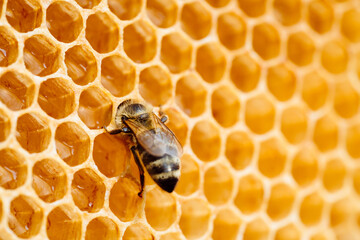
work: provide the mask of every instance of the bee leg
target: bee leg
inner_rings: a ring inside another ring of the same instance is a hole
[[[138,167],[140,176],[140,180],[141,188],[140,192],[138,194],[139,197],[142,197],[142,195],[144,187],[144,171],[143,166],[142,166],[138,156],[138,153],[134,145],[133,147],[132,145],[131,150],[133,155],[136,163]]]
[[[108,130],[105,125],[104,127],[103,125],[104,130],[111,135],[115,135],[120,133],[124,131],[121,129],[116,129],[109,131]]]

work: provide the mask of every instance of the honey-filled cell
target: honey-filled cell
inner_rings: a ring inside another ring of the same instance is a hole
[[[9,24],[16,30],[20,32],[28,32],[33,30],[41,25],[43,16],[43,10],[40,1],[36,0],[11,0],[7,2],[6,11],[6,18]]]
[[[226,12],[228,13],[221,14],[218,19],[217,26],[217,31],[218,37],[221,43],[227,48],[231,50],[235,50],[241,48],[245,43],[247,27],[245,22],[240,16],[233,12]]]
[[[19,51],[18,48],[18,42],[16,38],[12,32],[7,27],[1,26],[0,29],[0,67],[6,67],[12,64],[17,60]]]
[[[317,193],[312,193],[306,196],[305,196],[301,203],[299,210],[299,215],[300,219],[304,225],[309,226],[315,225],[319,223],[321,219],[323,211],[324,203],[322,196]]]
[[[243,239],[246,240],[264,240],[269,238],[269,235],[270,231],[269,227],[265,222],[265,221],[260,218],[258,218],[253,220],[246,225],[244,234],[243,235]]]
[[[235,206],[244,214],[251,214],[259,210],[261,206],[263,203],[264,193],[264,189],[262,181],[257,177],[251,175],[247,175],[247,176],[242,177],[239,182],[237,194],[234,200]]]
[[[270,138],[260,143],[260,151],[258,161],[258,168],[261,173],[265,176],[269,178],[273,178],[281,174],[285,167],[286,159],[287,155],[287,151],[285,143],[280,140],[276,138]]]
[[[310,109],[313,110],[317,110],[323,106],[325,104],[328,97],[329,88],[327,83],[324,77],[323,77],[317,72],[313,71],[308,73],[303,77],[302,82],[303,82],[302,87],[302,98]]]
[[[5,189],[15,189],[23,185],[27,179],[28,173],[26,161],[24,156],[17,151],[13,149],[9,148],[4,148],[0,150],[0,186]]]
[[[212,7],[219,8],[226,6],[230,1],[231,0],[206,0]]]
[[[268,69],[267,76],[267,86],[269,90],[277,100],[282,101],[286,101],[290,99],[293,95],[295,91],[296,85],[296,77],[293,71],[292,71],[287,67],[283,64],[273,66]]]
[[[278,56],[280,52],[280,38],[278,30],[273,26],[268,23],[262,23],[257,25],[253,28],[252,35],[252,46],[254,50],[261,58],[265,60],[269,60]]]
[[[297,32],[290,35],[287,42],[287,55],[290,60],[297,65],[301,67],[301,66],[305,66],[310,64],[313,60],[314,55],[315,51],[315,46],[314,42],[306,32],[305,32],[299,31],[301,32]]]
[[[289,142],[293,144],[297,144],[301,142],[305,139],[307,131],[308,124],[307,113],[305,109],[301,107],[295,106],[287,108],[283,112],[281,118],[281,131],[287,140]]]
[[[183,235],[179,232],[170,232],[166,233],[160,236],[162,237],[158,238],[161,240],[182,240],[184,239]]]
[[[100,216],[95,218],[90,221],[86,228],[85,239],[86,240],[97,240],[101,239],[106,240],[115,240],[119,239],[119,230],[118,226],[111,218],[105,217]]]
[[[356,124],[348,126],[346,136],[346,148],[348,153],[351,157],[355,159],[360,158],[360,150],[358,146],[360,146],[357,144],[360,144],[360,124]]]
[[[257,87],[260,77],[260,67],[258,63],[248,54],[241,54],[243,55],[238,55],[233,59],[230,74],[231,79],[237,88],[244,92],[249,92],[253,90]]]
[[[123,240],[133,240],[137,239],[146,240],[153,240],[154,238],[154,236],[147,226],[146,226],[140,222],[136,222],[138,223],[133,223],[127,227],[125,231],[123,236]]]
[[[318,154],[314,148],[315,147],[309,146],[305,146],[301,148],[300,148],[292,160],[291,173],[295,181],[302,187],[309,186],[316,178],[318,174],[319,169],[318,162]]]
[[[253,141],[246,132],[235,131],[230,134],[227,138],[226,143],[225,155],[231,164],[233,168],[237,170],[241,170],[247,167],[251,162],[253,156],[254,150],[254,145]]]
[[[202,39],[208,35],[211,29],[212,25],[212,17],[210,12],[206,9],[202,3],[195,1],[196,2],[191,2],[184,4],[182,9],[180,19],[181,17],[181,26],[184,31],[192,38],[196,40]]]
[[[352,203],[349,199],[345,198],[341,199],[340,199],[333,203],[330,209],[330,226],[334,228],[338,226],[343,225],[349,222],[354,215],[355,217],[354,208],[354,203]]]
[[[319,150],[323,152],[329,151],[333,149],[337,146],[338,142],[338,137],[339,131],[338,133],[337,119],[335,116],[329,115],[324,115],[324,116],[318,119],[315,124],[313,135],[313,140]]]
[[[313,0],[308,4],[307,13],[308,23],[313,30],[320,34],[323,34],[327,32],[331,29],[334,19],[334,11],[332,6],[330,2],[326,0]]]
[[[0,142],[1,142],[5,141],[8,137],[10,133],[11,123],[11,121],[8,115],[1,109],[0,110]]]
[[[335,89],[334,104],[333,106],[336,112],[340,117],[345,118],[349,118],[353,117],[357,112],[358,114],[359,103],[360,101],[359,94],[349,81],[350,80],[344,80],[337,82],[335,85]]]
[[[356,43],[360,41],[360,31],[359,33],[360,25],[360,14],[359,9],[354,8],[349,10],[345,12],[344,13],[341,20],[341,31],[344,36],[352,42]]]
[[[75,0],[77,3],[78,4],[83,8],[86,9],[91,9],[97,6],[101,1],[102,0]]]
[[[360,194],[360,168],[358,167],[354,169],[352,173],[352,184],[355,191],[359,196]]]
[[[347,68],[349,58],[348,54],[348,50],[346,49],[346,45],[339,41],[332,40],[324,44],[321,54],[321,63],[324,68],[329,72],[333,74],[339,74],[344,72]]]
[[[246,125],[250,128],[250,130],[257,134],[263,134],[271,130],[273,127],[275,119],[275,108],[273,103],[264,95],[258,95],[247,100],[245,107],[245,121]]]
[[[274,9],[273,9],[275,17],[282,25],[286,26],[290,26],[296,24],[300,20],[302,12],[302,1],[300,0],[274,0],[273,5]]]
[[[139,13],[141,9],[143,0],[109,0],[107,1],[110,11],[113,13],[121,20],[130,20],[136,17]]]
[[[225,209],[220,210],[217,214],[214,220],[214,225],[212,234],[212,238],[215,240],[223,240],[221,239],[235,240],[237,237],[239,229],[241,224],[241,220],[239,216],[230,209],[225,208]]]
[[[166,28],[171,26],[175,24],[177,19],[178,14],[178,8],[177,1],[175,0],[147,0],[146,3],[147,14],[151,21],[157,26],[161,28]]]
[[[186,154],[184,154],[181,158],[181,171],[180,178],[175,189],[176,192],[181,195],[186,196],[187,196],[193,193],[197,190],[199,189],[200,179],[200,169],[198,164],[190,155]]]
[[[275,240],[299,240],[301,239],[301,235],[300,230],[292,223],[290,223],[285,226],[280,228],[276,231],[275,238]]]
[[[264,14],[266,10],[266,0],[255,0],[257,1],[251,0],[237,0],[238,4],[238,5],[243,12],[250,17],[258,17]]]
[[[295,198],[295,190],[286,184],[284,183],[279,183],[273,186],[272,186],[270,195],[267,206],[267,211],[266,209],[267,214],[273,221],[277,221],[282,219],[289,215],[289,214],[293,208],[293,206]]]
[[[347,176],[347,172],[346,167],[343,162],[342,159],[336,158],[335,159],[331,159],[326,163],[325,168],[323,172],[323,176],[322,178],[323,184],[326,190],[330,192],[334,192],[341,189],[344,183],[345,177]]]
[[[168,121],[166,122],[166,126],[173,132],[183,147],[186,143],[186,142],[188,134],[188,128],[187,121],[183,115],[179,111],[174,108],[169,108],[164,111],[165,113],[168,117]]]

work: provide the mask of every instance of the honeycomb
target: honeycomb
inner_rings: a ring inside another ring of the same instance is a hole
[[[355,0],[104,0],[4,0],[0,5],[0,239],[100,240],[152,240],[208,239],[281,240],[357,240],[360,234],[360,2]],[[144,198],[139,198],[139,173],[124,137],[107,135],[101,127],[115,128],[114,117],[118,104],[129,98],[139,99],[152,105],[156,114],[160,106],[169,117],[168,126],[176,135],[185,150],[181,160],[181,178],[173,194],[163,192],[146,173]]]

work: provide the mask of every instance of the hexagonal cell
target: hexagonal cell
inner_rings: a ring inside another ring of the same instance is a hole
[[[196,40],[202,39],[208,35],[211,29],[212,25],[212,21],[211,14],[201,3],[196,1],[197,2],[192,2],[184,4],[181,13],[181,26],[184,31],[192,38]]]
[[[300,219],[304,225],[309,226],[315,225],[319,223],[321,219],[324,205],[324,201],[321,196],[317,193],[312,193],[304,197],[304,198],[301,203],[299,211],[299,215]]]
[[[359,42],[360,40],[360,30],[359,32],[360,26],[360,11],[354,8],[349,10],[345,12],[344,13],[341,20],[341,31],[344,36],[352,42]]]
[[[139,13],[141,9],[142,5],[142,0],[108,0],[108,4],[110,11],[114,13],[120,20],[129,20],[135,18]]]
[[[106,240],[115,240],[119,239],[119,229],[116,223],[111,219],[107,217],[97,217],[93,219],[92,219],[87,226],[85,236],[85,240],[97,240],[101,239]]]
[[[23,185],[27,178],[27,166],[25,158],[19,153],[15,150],[8,148],[3,148],[0,152],[0,186],[6,189],[14,189],[19,187]]]
[[[346,148],[349,155],[353,158],[360,158],[360,151],[359,147],[360,141],[360,124],[356,124],[352,125],[349,125],[347,129],[346,138]]]
[[[238,4],[242,11],[250,17],[258,17],[264,14],[266,10],[266,0],[255,0],[257,1],[251,0],[237,0]]]
[[[230,209],[225,208],[225,209],[220,210],[217,214],[214,220],[214,225],[212,234],[212,238],[215,240],[227,239],[230,240],[235,240],[237,236],[241,222],[241,218]]]
[[[217,34],[221,43],[226,47],[231,50],[239,49],[241,47],[245,44],[246,33],[247,29],[246,25],[244,21],[240,16],[233,12],[228,12],[220,15],[218,19],[217,26]],[[220,1],[215,1],[218,2]]]
[[[40,76],[46,76],[56,72],[60,66],[60,49],[52,42],[43,35],[34,35],[29,38],[25,40],[23,52],[23,56],[25,65],[28,70],[35,75]]]
[[[44,151],[48,146],[50,142],[51,135],[51,131],[48,125],[46,120],[42,117],[35,113],[25,113],[19,117],[17,121],[16,136],[17,140],[24,149],[31,153],[36,153]]]
[[[234,125],[239,120],[240,104],[237,93],[236,93],[230,88],[226,86],[220,86],[213,92],[211,100],[211,104],[212,114],[215,119],[221,126],[226,127],[230,127]]]
[[[308,35],[307,33],[300,31],[301,32],[297,32],[290,35],[287,42],[287,57],[295,64],[299,66],[305,66],[309,64],[313,61],[313,58],[315,50],[315,45],[313,41]]]
[[[338,115],[344,118],[350,118],[354,116],[358,111],[359,105],[359,100],[360,102],[359,96],[357,92],[353,87],[351,83],[347,80],[343,80],[336,82],[335,86],[334,107],[334,108]]]
[[[148,240],[153,240],[154,238],[153,234],[149,231],[148,227],[147,227],[143,224],[139,222],[138,223],[134,223],[128,226],[123,236],[123,240],[133,240],[137,239]]]
[[[226,6],[229,2],[231,0],[206,0],[212,7],[219,8]]]
[[[354,169],[353,173],[353,177],[352,181],[353,183],[353,187],[355,191],[359,196],[360,194],[360,168],[355,168],[357,169]]]
[[[258,218],[253,220],[246,225],[245,231],[243,237],[244,240],[257,240],[268,239],[269,237],[269,231],[270,233],[269,227],[262,219]]]
[[[191,143],[191,147],[193,151],[200,160],[205,161],[210,161],[214,160],[218,157],[220,153],[220,149],[221,141],[219,129],[213,124],[207,120],[204,120],[197,122],[192,130],[190,139]]]
[[[328,85],[325,79],[316,72],[311,72],[307,74],[306,74],[302,80],[303,81],[302,88],[302,97],[310,109],[315,110],[317,110],[325,104],[327,99],[328,93]]]
[[[351,215],[354,215],[354,205],[349,199],[343,198],[333,203],[330,210],[330,226],[333,227],[340,226],[338,225],[344,224],[350,220]]]
[[[81,7],[86,9],[90,9],[98,5],[101,1],[102,0],[75,0]]]
[[[86,38],[94,50],[100,53],[107,53],[112,51],[118,46],[120,38],[119,29],[118,25],[111,18],[107,13],[101,12],[96,12],[88,17],[86,23],[86,29],[85,34]]]
[[[36,162],[33,168],[33,173],[32,186],[35,191],[39,197],[44,201],[50,203],[58,200],[63,198],[67,191],[67,178],[66,173],[59,163],[54,160],[50,159],[43,159],[43,160]]]
[[[199,189],[200,179],[200,169],[198,163],[190,156],[192,155],[184,154],[181,158],[181,176],[179,180],[175,189],[176,192],[184,196],[187,196],[193,193],[197,190]]]
[[[277,221],[284,218],[289,215],[290,212],[292,211],[293,205],[295,198],[295,190],[286,184],[284,183],[279,183],[273,186],[272,185],[270,196],[268,201],[267,210],[266,209],[267,214],[273,221]]]
[[[257,134],[263,134],[267,132],[273,128],[275,115],[275,108],[272,102],[264,95],[258,95],[247,100],[245,107],[245,120],[246,124],[250,129],[252,131]]]
[[[166,122],[166,126],[173,132],[183,147],[186,143],[188,132],[188,128],[186,119],[184,118],[180,112],[173,108],[165,109],[165,113],[168,117],[168,121]]]
[[[67,69],[67,74],[76,84],[81,85],[85,85],[95,80],[97,73],[97,63],[95,58],[91,51],[87,47],[86,45],[76,45],[66,51],[65,56],[65,62]]]
[[[312,29],[317,32],[321,34],[323,34],[327,32],[331,29],[334,19],[334,12],[330,2],[329,2],[325,0],[314,0],[309,3],[307,15],[309,24]]]
[[[265,60],[268,60],[274,58],[278,56],[280,51],[280,37],[278,32],[275,27],[268,23],[263,23],[256,25],[253,29],[252,34],[253,38],[252,43],[253,49],[257,52],[259,56]]]
[[[63,1],[59,1],[53,3],[49,5],[46,11],[46,15],[47,27],[50,33],[59,41],[67,43],[71,42],[76,40],[82,30],[83,26],[83,20],[81,15],[79,11],[71,4],[67,2]]]
[[[263,202],[264,192],[264,188],[261,179],[251,175],[249,175],[241,178],[239,182],[237,195],[236,196],[234,200],[234,202],[237,208],[244,214],[251,214],[259,210]]]
[[[8,137],[10,133],[11,125],[11,121],[10,119],[4,111],[0,109],[0,142],[5,141]]]
[[[260,67],[258,63],[252,58],[247,54],[241,54],[243,55],[238,55],[233,59],[231,68],[230,73],[231,79],[237,88],[244,92],[248,92],[255,89],[256,88],[259,81],[260,75]]]
[[[318,172],[318,162],[317,155],[318,155],[313,146],[305,146],[298,151],[294,158],[292,162],[292,167],[291,172],[294,179],[301,187],[304,187],[309,185],[316,179]]]
[[[69,84],[66,79],[60,78],[51,78],[41,83],[38,98],[38,102],[43,111],[44,111],[50,116],[54,118],[58,119],[66,117],[74,111],[75,107],[75,96],[74,92],[72,88]]]
[[[241,170],[248,166],[250,163],[252,159],[254,151],[254,147],[253,140],[249,137],[247,133],[238,131],[236,131],[229,134],[226,141],[226,145],[225,154],[227,158],[231,164],[233,168],[237,170]]]
[[[324,116],[317,120],[316,124],[315,124],[313,136],[313,140],[319,150],[323,152],[329,151],[337,147],[338,141],[338,130],[337,121],[335,117],[330,115],[324,115]]]
[[[307,131],[307,114],[304,108],[297,106],[293,106],[285,109],[282,114],[281,119],[281,131],[287,140],[289,142],[293,144],[297,144],[303,141],[305,138]]]
[[[74,202],[79,209],[83,211],[94,212],[98,212],[103,206],[104,202],[104,198],[106,189],[102,178],[99,177],[92,169],[88,168],[84,168],[76,172],[73,177],[71,188],[71,194]]]
[[[137,63],[144,63],[149,61],[153,59],[156,53],[157,47],[157,42],[155,30],[154,31],[153,27],[143,20],[139,20],[129,25],[124,28],[124,49],[128,57]]]
[[[345,177],[347,174],[346,168],[341,159],[336,158],[330,160],[326,163],[322,178],[323,184],[326,190],[330,192],[334,192],[341,189],[343,185]]]
[[[47,237],[51,240],[60,240],[67,239],[80,240],[82,231],[82,222],[81,217],[78,213],[73,211],[75,209],[68,205],[61,205],[56,207],[48,214],[47,219],[46,232],[47,230]]]
[[[301,234],[299,230],[294,224],[290,223],[285,226],[278,229],[275,235],[275,240],[290,240],[288,239],[295,240],[300,240],[301,238]]]
[[[166,28],[171,26],[176,23],[178,10],[177,2],[174,0],[148,0],[146,4],[147,4],[147,15],[152,22],[157,26],[162,28]]]
[[[23,238],[29,238],[37,235],[39,232],[42,225],[43,217],[43,211],[41,207],[30,197],[24,195],[20,195],[13,199],[10,204],[10,213],[8,216],[8,223],[9,227],[18,237]]]
[[[287,26],[293,25],[297,23],[300,20],[301,16],[301,12],[302,8],[301,4],[302,4],[301,0],[275,0],[273,4],[275,17],[282,25]]]
[[[2,74],[0,78],[0,100],[10,109],[14,111],[20,110],[29,107],[32,103],[34,98],[35,92],[35,85],[31,78],[25,75],[14,70],[10,70]]]
[[[208,230],[211,213],[210,209],[207,202],[201,199],[195,199],[190,199],[184,200],[181,204],[181,215],[179,223],[180,228],[186,238],[191,239],[198,238],[204,235]]]
[[[113,95],[117,97],[121,97],[126,95],[130,93],[134,89],[135,85],[135,81],[136,73],[135,68],[128,60],[123,57],[119,55],[113,55],[103,59],[101,65],[101,82],[104,87]]]
[[[323,67],[328,71],[333,74],[338,74],[343,72],[346,70],[348,61],[348,53],[346,47],[341,43],[337,41],[330,41],[324,45],[321,55],[321,62]]]
[[[271,138],[260,143],[260,150],[258,162],[258,168],[261,173],[265,176],[271,178],[275,177],[281,174],[285,166],[287,153],[286,146],[283,142],[276,138]]]
[[[1,49],[0,56],[0,67],[6,67],[10,65],[16,61],[18,57],[18,42],[14,35],[10,30],[9,28],[2,26],[0,28],[0,51]]]
[[[41,25],[42,21],[42,14],[43,16],[41,4],[38,0],[12,0],[7,2],[6,17],[9,24],[16,30],[20,32],[28,32],[33,30]]]
[[[110,192],[109,201],[109,206],[112,212],[122,221],[132,221],[137,214],[140,210],[142,205],[141,206],[142,199],[138,195],[139,190],[140,192],[140,187],[139,183],[135,182],[132,178],[120,177],[118,181],[114,184]]]
[[[91,129],[99,129],[103,127],[108,125],[111,121],[112,115],[112,102],[110,98],[101,90],[98,87],[92,86],[83,91],[80,95],[79,103],[78,114],[81,120]]]
[[[280,64],[269,68],[267,74],[267,86],[269,90],[277,100],[282,101],[286,101],[290,99],[293,95],[295,91],[296,85],[296,77],[294,73],[294,72],[289,69],[283,64]]]
[[[143,98],[154,106],[160,106],[165,104],[169,100],[172,95],[172,88],[173,88],[171,79],[169,73],[159,66],[155,65],[144,69],[140,72],[139,79],[139,92]]]
[[[196,70],[206,82],[213,83],[217,82],[221,80],[225,72],[226,64],[226,59],[224,54],[220,48],[216,43],[207,43],[197,48],[196,59]]]
[[[229,169],[225,165],[221,164],[218,164],[209,168],[205,171],[204,180],[204,192],[205,196],[209,202],[214,205],[218,205],[226,203],[230,198],[232,194],[233,190],[233,177]]]

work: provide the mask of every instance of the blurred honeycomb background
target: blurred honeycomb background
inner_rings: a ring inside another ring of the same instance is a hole
[[[359,113],[360,75],[360,0],[110,0],[0,0],[0,53],[0,239],[89,240],[142,239],[176,240],[181,239],[310,240],[360,240],[360,117]],[[144,199],[138,198],[139,184],[138,171],[124,139],[105,134],[101,126],[115,127],[113,119],[117,105],[127,98],[142,99],[155,107],[154,112],[161,105],[170,118],[168,124],[184,147],[180,181],[174,193],[169,194],[161,190],[146,176],[146,193]]]

